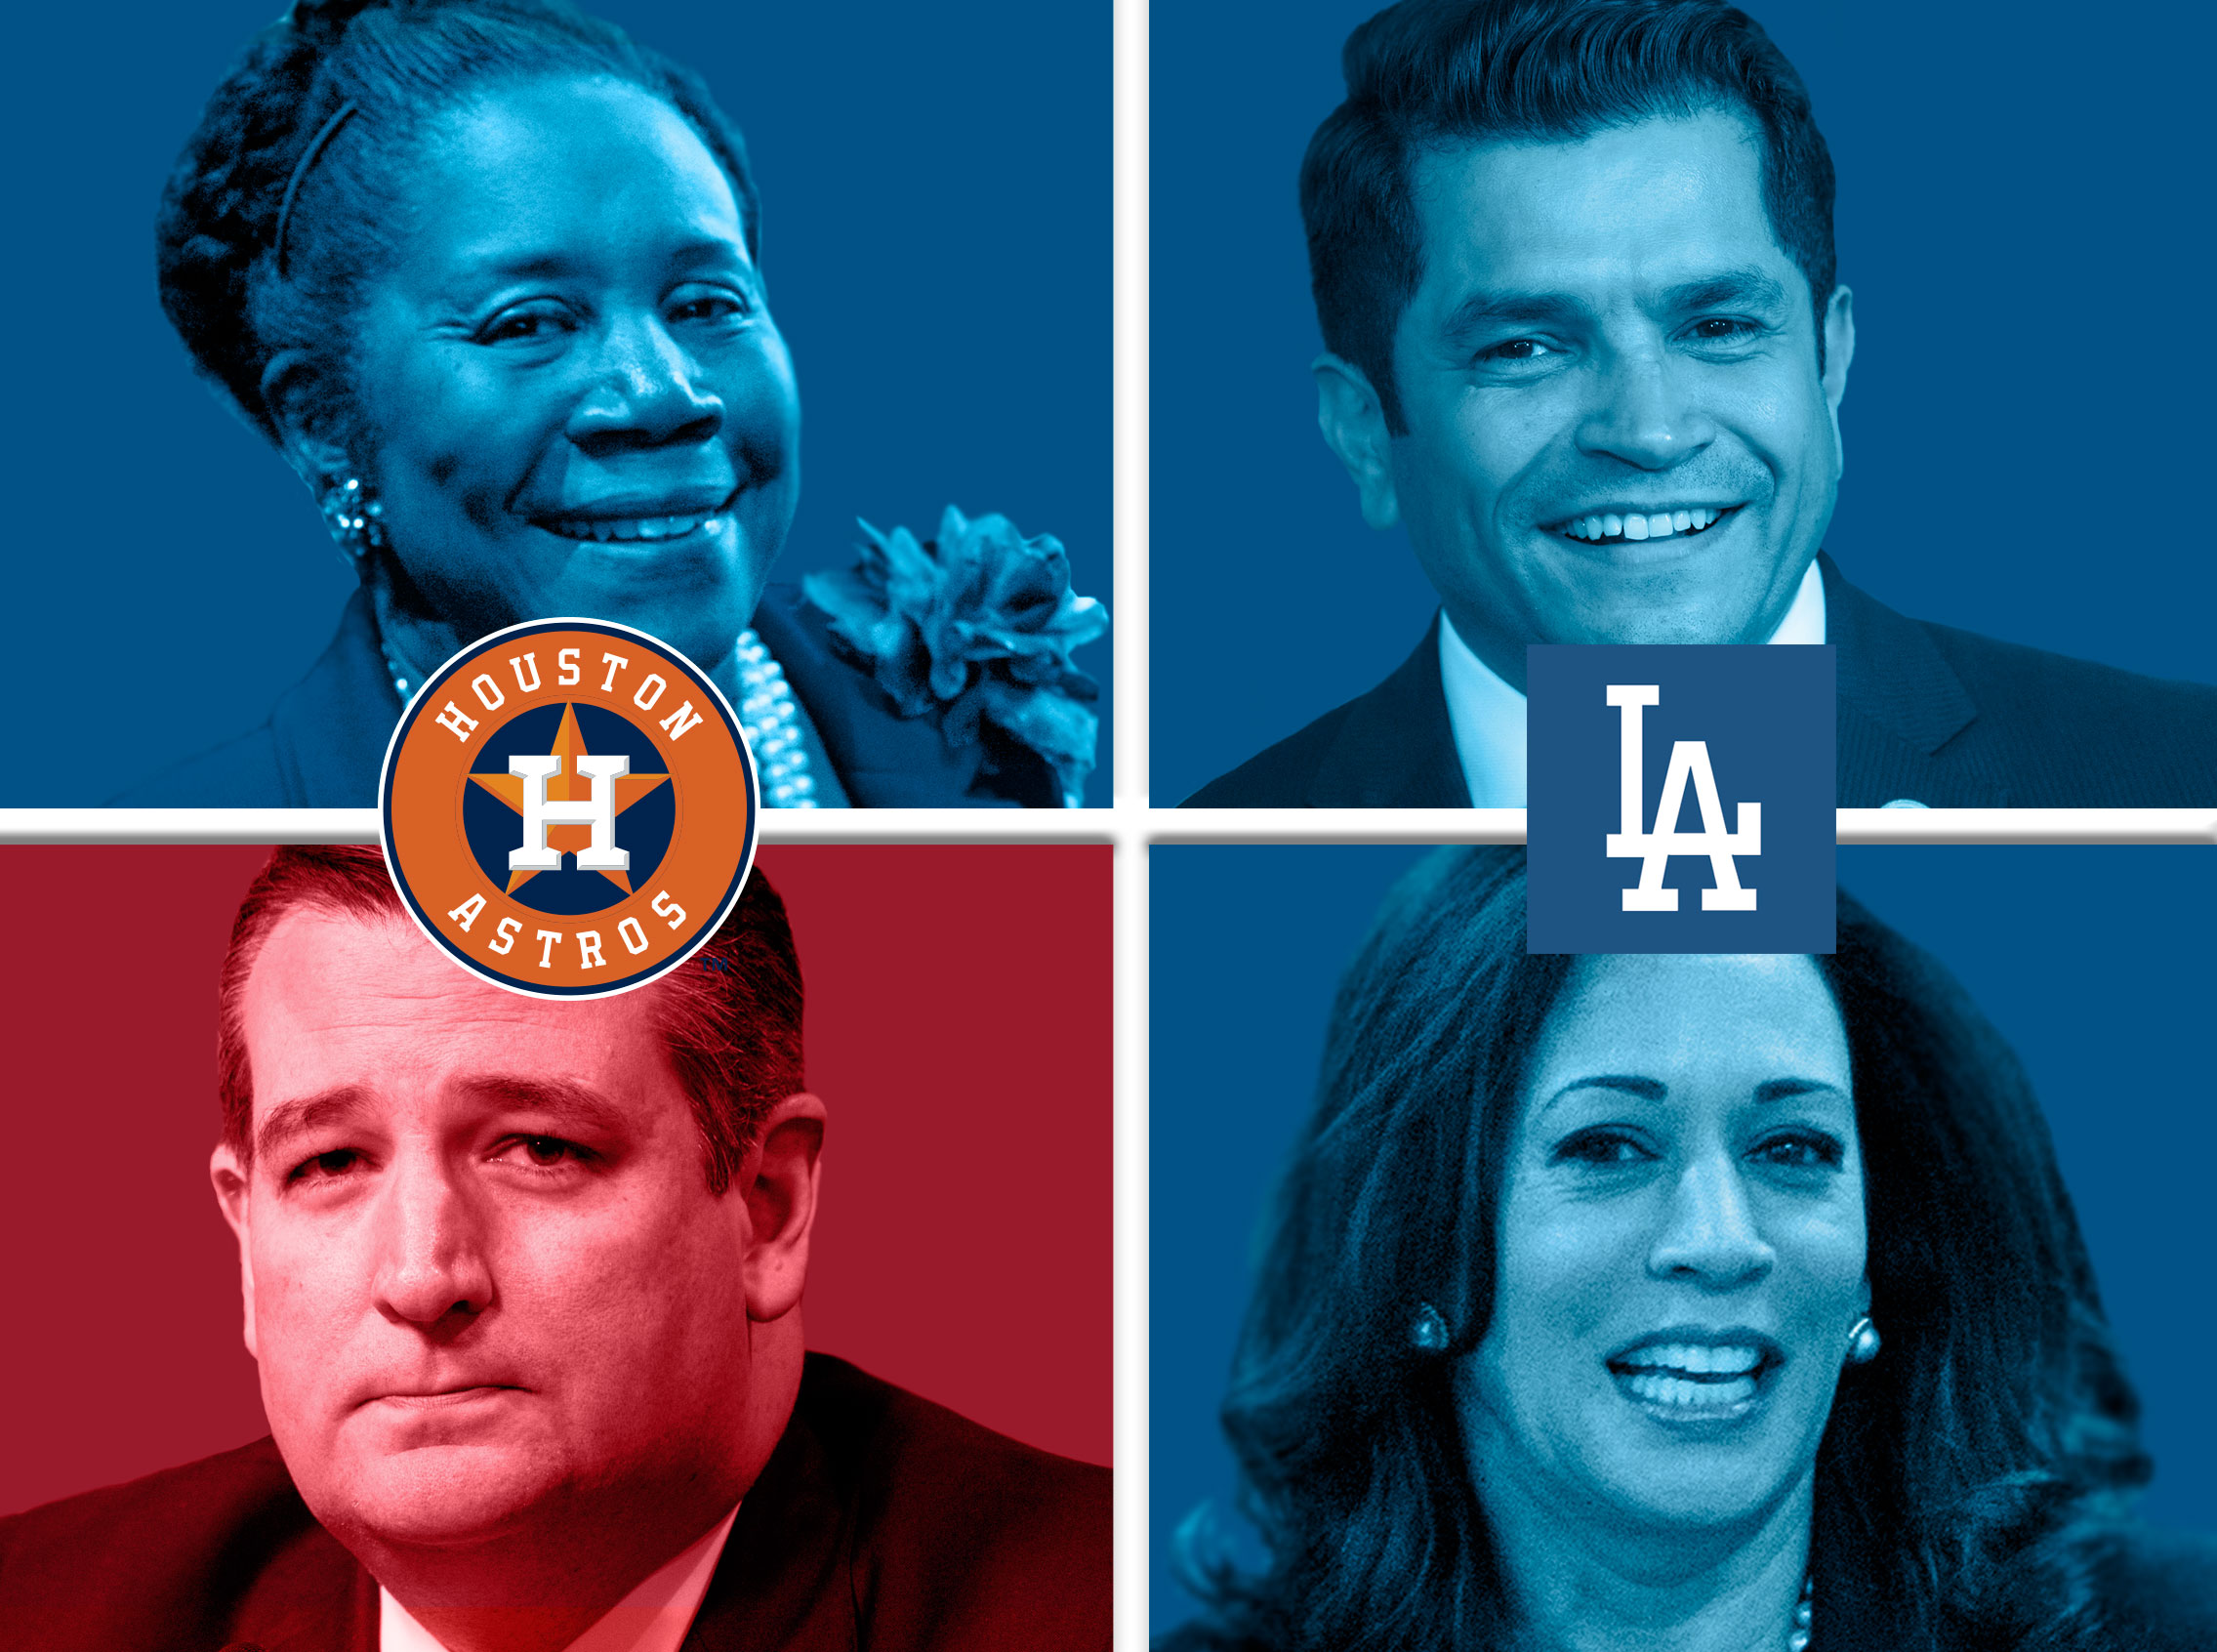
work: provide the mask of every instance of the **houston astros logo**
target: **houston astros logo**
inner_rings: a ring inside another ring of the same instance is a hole
[[[705,943],[736,901],[753,859],[759,793],[754,764],[730,707],[708,677],[681,655],[643,633],[607,622],[559,618],[511,627],[465,649],[430,678],[410,705],[389,746],[381,785],[382,843],[394,881],[420,927],[466,968],[504,987],[536,995],[596,997],[639,987],[675,968]]]

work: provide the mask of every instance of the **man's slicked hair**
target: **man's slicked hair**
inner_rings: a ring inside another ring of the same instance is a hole
[[[1423,151],[1496,140],[1571,142],[1652,118],[1683,118],[1719,108],[1750,120],[1759,140],[1762,199],[1774,235],[1810,284],[1822,371],[1824,316],[1835,280],[1832,164],[1799,75],[1754,21],[1722,0],[1403,0],[1358,26],[1341,53],[1347,99],[1317,128],[1302,161],[1300,190],[1315,304],[1326,347],[1368,374],[1394,434],[1407,432],[1393,378],[1393,341],[1401,315],[1423,279],[1424,258],[1411,188],[1415,159]]]
[[[759,868],[751,873],[737,905],[702,950],[677,970],[628,998],[655,1024],[695,1117],[710,1191],[721,1195],[729,1186],[765,1115],[782,1099],[804,1089],[801,974],[783,901]],[[285,917],[296,912],[411,924],[379,849],[359,847],[279,847],[247,891],[236,917],[219,989],[219,1082],[226,1141],[244,1165],[251,1165],[253,1082],[243,1024],[243,1000],[249,976],[268,936]]]

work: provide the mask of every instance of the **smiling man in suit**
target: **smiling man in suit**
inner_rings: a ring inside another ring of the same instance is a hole
[[[1358,28],[1343,55],[1349,95],[1313,137],[1300,176],[1314,293],[1327,351],[1315,363],[1323,435],[1354,479],[1366,522],[1401,523],[1443,606],[1430,634],[1388,681],[1202,789],[1191,805],[1255,806],[1523,806],[1525,645],[1536,642],[1834,643],[1838,650],[1839,805],[2105,806],[2217,805],[2217,688],[2163,682],[1905,618],[1859,592],[1821,552],[1844,464],[1838,416],[1856,345],[1851,293],[1835,281],[1832,165],[1796,72],[1750,19],[1718,0],[1405,0]]]
[[[246,1345],[258,1360],[272,1440],[0,1521],[0,1645],[51,1652],[736,1652],[742,1648],[1106,1648],[1110,1636],[1108,1472],[1024,1447],[803,1345],[801,1313],[827,1110],[801,1084],[801,978],[781,901],[759,873],[707,949],[655,985],[600,1001],[531,998],[463,977],[409,923],[376,849],[280,849],[243,903],[223,978],[220,1040],[226,1133],[211,1162],[216,1194],[239,1243]]]

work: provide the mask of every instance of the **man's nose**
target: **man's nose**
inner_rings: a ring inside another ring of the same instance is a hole
[[[454,1315],[466,1322],[492,1302],[492,1282],[477,1213],[442,1164],[405,1161],[390,1173],[377,1209],[377,1255],[373,1290],[379,1310],[394,1322],[405,1321],[430,1330]]]
[[[1608,359],[1597,379],[1595,397],[1578,427],[1578,443],[1584,452],[1613,457],[1645,471],[1666,471],[1712,443],[1717,434],[1713,420],[1698,403],[1692,374],[1663,348],[1644,346],[1635,351],[1619,351]]]
[[[1708,1289],[1722,1290],[1761,1280],[1775,1264],[1776,1253],[1761,1233],[1739,1164],[1722,1149],[1690,1160],[1669,1187],[1666,1215],[1650,1253],[1649,1271],[1657,1277],[1688,1280]]]
[[[701,383],[700,367],[657,316],[636,316],[614,321],[600,338],[595,375],[568,425],[568,435],[579,446],[595,454],[712,440],[721,429],[724,413],[723,400]]]

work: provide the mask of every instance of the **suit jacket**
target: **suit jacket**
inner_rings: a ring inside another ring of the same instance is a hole
[[[1848,584],[1828,557],[1821,557],[1828,640],[1837,646],[1838,807],[1870,807],[1905,799],[1937,807],[2217,806],[2217,687],[2155,680],[1904,617]],[[1465,807],[1471,803],[1456,749],[1440,674],[1436,617],[1432,632],[1380,686],[1335,709],[1195,793],[1190,806]]]
[[[112,801],[121,806],[375,807],[383,759],[402,708],[385,666],[369,598],[358,590],[345,608],[337,634],[306,679],[279,697],[267,723],[247,735],[164,770]],[[932,718],[903,720],[871,677],[836,654],[826,615],[807,602],[797,586],[767,587],[753,621],[815,726],[851,803],[861,806],[1058,806],[1060,787],[1046,762],[1023,748],[995,748],[996,773],[981,772],[982,746],[951,751]]]
[[[809,1353],[794,1417],[743,1504],[682,1652],[940,1652],[998,1647],[1103,1652],[1111,1638],[1110,1471],[1030,1449],[826,1355]],[[28,1652],[376,1652],[378,1586],[356,1560],[312,1518],[267,1438],[242,1449],[0,1520],[0,1650]]]

